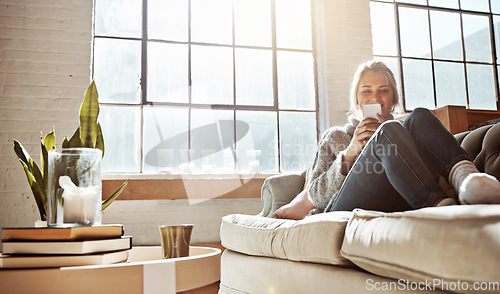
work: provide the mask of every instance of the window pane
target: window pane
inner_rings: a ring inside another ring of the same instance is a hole
[[[316,117],[316,113],[286,112],[280,112],[280,123],[281,163],[282,171],[291,172],[300,172],[309,168],[312,164],[315,155],[317,144]]]
[[[236,71],[235,75],[236,83],[236,103],[240,105],[266,105],[270,106],[274,104],[273,93],[272,57],[272,50],[265,50],[245,49],[235,48],[235,61]]]
[[[180,150],[188,149],[188,109],[155,107],[145,106],[143,110],[144,114],[144,141],[143,145],[144,155],[144,162],[143,173],[179,173],[179,168]]]
[[[459,0],[429,0],[429,5],[432,6],[449,8],[453,8],[457,9],[459,8],[458,1]]]
[[[271,47],[271,7],[270,0],[235,0],[234,5],[235,14],[234,18],[235,26],[235,44],[240,45],[260,46]]]
[[[469,108],[474,109],[496,109],[496,99],[494,79],[493,72],[493,66],[487,65],[467,64],[467,78],[469,94]]]
[[[191,111],[191,147],[195,152],[195,171],[198,173],[210,174],[211,173],[226,173],[232,167],[234,172],[234,158],[231,153],[233,149],[235,140],[234,137],[234,112],[231,110],[194,109],[193,109]]]
[[[98,87],[100,102],[121,103],[140,103],[141,51],[141,45],[140,41],[95,38],[94,55],[94,78]]]
[[[490,0],[491,4],[491,11],[494,13],[500,13],[500,0]]]
[[[280,109],[300,109],[311,110],[315,109],[315,95],[313,53],[278,51],[277,54],[278,89],[279,105]]]
[[[402,3],[419,4],[424,5],[428,4],[425,2],[428,0],[396,0],[396,2]]]
[[[157,39],[179,41],[188,41],[188,1],[182,0],[148,0],[148,39]]]
[[[460,14],[456,13],[452,13],[435,11],[431,11],[430,14],[431,18],[432,40],[434,58],[438,59],[463,60],[461,33]]]
[[[226,47],[196,46],[192,45],[192,50],[192,103],[217,104],[233,104],[233,49]]]
[[[460,0],[461,4],[461,9],[465,10],[480,11],[485,12],[489,12],[489,5],[488,0]]]
[[[148,101],[177,102],[188,103],[188,45],[180,44],[173,44],[148,42],[148,93]]]
[[[394,5],[375,2],[370,3],[373,46],[373,54],[386,55],[397,55],[397,48],[395,27]]]
[[[232,5],[231,0],[191,0],[191,41],[196,42],[204,42],[224,44],[232,44]]]
[[[100,36],[138,37],[141,37],[142,25],[142,0],[97,0],[95,3],[95,35]]]
[[[494,31],[495,35],[494,35],[496,47],[497,61],[497,63],[500,63],[500,16],[493,15],[494,27]],[[500,0],[499,1],[500,3]]]
[[[429,30],[428,15],[426,10],[401,7],[399,10],[401,45],[402,55],[412,57],[430,57],[430,43]]]
[[[469,61],[488,62],[492,62],[490,38],[489,20],[487,16],[473,15],[467,14],[463,14],[463,27],[465,40],[465,44],[466,60]]]
[[[140,172],[140,131],[140,107],[116,107],[100,105],[99,121],[102,129],[103,136],[105,140],[105,152],[102,164],[102,172]]]
[[[465,84],[465,80],[464,67],[462,63],[439,62],[435,62],[434,66],[436,83],[437,106],[440,107],[446,105],[461,105],[466,106],[467,102]]]
[[[424,107],[432,109],[435,108],[433,88],[432,70],[430,61],[420,60],[403,59],[403,73],[404,77],[406,110],[411,110],[417,107]]]
[[[312,49],[312,35],[311,12],[311,0],[276,0],[276,42],[278,48],[308,49]]]
[[[257,165],[260,172],[275,172],[278,170],[277,139],[277,116],[276,112],[253,111],[236,111],[236,119],[245,123],[236,128],[237,137],[242,139],[237,142],[238,158],[238,167],[240,171],[255,171]],[[251,150],[260,150],[260,160],[252,155]],[[244,132],[248,126],[248,132]]]

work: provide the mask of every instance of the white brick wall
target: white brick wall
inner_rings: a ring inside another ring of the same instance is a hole
[[[347,122],[345,113],[349,110],[348,96],[349,97],[350,82],[358,64],[373,57],[372,52],[371,30],[369,6],[369,0],[324,0],[325,22],[325,42],[328,73],[328,87],[329,107],[330,125],[342,125]]]
[[[39,146],[40,130],[45,134],[55,128],[59,143],[64,136],[71,136],[78,124],[78,109],[85,90],[89,83],[90,71],[92,1],[71,0],[0,0],[0,159],[0,227],[9,226],[30,226],[39,215],[21,166],[18,161],[13,150],[13,139],[18,139],[24,145],[35,161],[39,162]]]
[[[38,217],[36,205],[21,167],[13,150],[13,139],[20,140],[38,163],[40,130],[45,134],[55,128],[58,145],[65,136],[71,136],[78,125],[78,111],[85,89],[89,86],[91,46],[91,28],[92,0],[0,0],[0,212],[0,227],[15,226],[30,226]],[[330,124],[343,124],[348,107],[347,100],[350,81],[356,65],[372,56],[369,16],[369,0],[318,0],[323,8],[325,57],[327,64],[324,78],[327,84]],[[258,213],[259,199],[252,199],[247,204],[239,200],[218,202],[214,200],[208,205],[206,231],[203,236],[193,236],[198,242],[211,241],[217,235],[219,214],[234,212]],[[124,202],[111,208],[107,216],[110,221],[128,223],[134,218],[132,214],[115,213],[121,209],[130,208],[129,202]],[[134,231],[134,242],[141,245],[150,242],[152,236],[139,234],[142,230]],[[151,203],[134,202],[134,209],[145,211],[151,209]],[[193,210],[180,202],[173,207],[189,212]],[[151,225],[163,214],[155,210]],[[170,219],[166,217],[160,220],[167,223]],[[165,208],[164,216],[170,215]],[[147,221],[140,224],[147,227]],[[198,221],[204,223],[202,216]]]

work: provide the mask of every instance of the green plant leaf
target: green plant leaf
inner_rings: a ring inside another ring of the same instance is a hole
[[[91,84],[88,88],[85,93],[85,97],[80,109],[80,138],[83,144],[82,148],[83,147],[95,148],[98,134],[97,118],[99,113],[98,93],[96,87],[94,80]]]
[[[62,148],[69,148],[68,145],[69,145],[69,141],[67,137],[66,136],[63,140],[62,144]]]
[[[77,128],[77,129],[73,135],[69,140],[67,139],[69,138],[65,137],[62,143],[62,148],[75,148],[82,147],[82,144],[80,138],[80,128]]]
[[[28,158],[30,158],[30,157],[28,153],[20,142],[14,139],[13,141],[14,143],[14,150],[20,161],[27,165],[29,164]]]
[[[41,162],[42,166],[43,174],[42,173],[43,179],[41,183],[40,183],[43,191],[47,191],[48,181],[48,151],[54,149],[55,149],[55,133],[53,129],[50,133],[45,136],[46,137],[41,140]]]
[[[35,179],[35,183],[38,188],[39,188],[41,192],[38,198],[40,198],[41,202],[44,207],[44,211],[46,211],[47,207],[47,195],[46,197],[47,191],[47,186],[46,182],[48,177],[47,178],[43,176],[39,168],[36,164],[31,158],[30,162],[32,173]]]
[[[45,175],[47,175],[48,163],[48,151],[52,149],[55,149],[55,133],[53,129],[50,133],[45,136],[46,137],[41,140],[41,162],[44,176]]]
[[[19,160],[23,167],[29,183],[37,205],[40,214],[41,220],[47,220],[47,200],[45,192],[40,186],[36,179],[36,177],[31,173],[29,169],[30,169],[28,165],[20,159]],[[38,166],[37,169],[38,171]]]
[[[47,208],[46,186],[44,182],[43,176],[40,171],[38,167],[29,154],[20,142],[14,139],[14,150],[17,155],[20,162],[23,167],[29,183],[31,189],[39,210],[40,216],[42,220],[46,220],[47,216],[46,214]]]
[[[96,146],[94,146],[102,151],[102,156],[104,157],[105,148],[104,145],[104,140],[100,123],[97,123],[98,133],[96,144]]]
[[[50,133],[45,136],[42,142],[45,147],[47,151],[53,149],[55,149],[55,132],[53,129]]]
[[[128,183],[128,180],[127,180],[110,196],[104,201],[102,203],[101,211],[105,210],[121,193],[124,189]]]

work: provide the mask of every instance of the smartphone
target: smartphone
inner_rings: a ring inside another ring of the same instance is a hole
[[[377,113],[381,114],[381,105],[378,103],[366,103],[362,105],[363,117],[364,118],[370,118],[377,119],[378,121]]]

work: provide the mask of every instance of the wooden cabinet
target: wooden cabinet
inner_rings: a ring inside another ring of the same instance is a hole
[[[434,113],[436,116],[451,133],[455,134],[469,130],[469,126],[500,118],[500,111],[488,110],[466,109],[465,106],[458,106],[448,105],[450,106],[445,106],[435,109]]]

